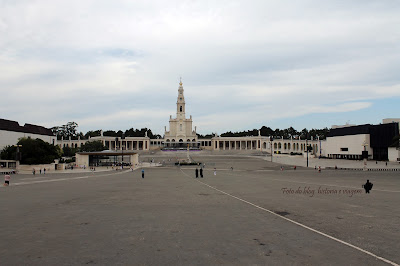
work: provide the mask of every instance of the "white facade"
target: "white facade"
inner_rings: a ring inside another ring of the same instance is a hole
[[[106,136],[97,136],[91,138],[87,140],[82,139],[74,140],[70,139],[66,140],[57,140],[57,145],[61,148],[65,147],[74,148],[80,148],[84,144],[89,141],[100,141],[110,150],[122,150],[120,149],[131,151],[138,151],[142,150],[147,151],[150,149],[150,138],[146,136],[144,137],[127,137],[124,139],[114,137]]]
[[[177,110],[176,114],[176,118],[172,118],[170,115],[169,126],[169,131],[165,128],[164,138],[164,142],[166,146],[177,146],[186,147],[187,144],[193,146],[197,144],[197,137],[196,130],[193,131],[192,126],[192,115],[190,118],[186,118],[185,111],[185,104],[184,91],[183,86],[181,81],[179,84],[177,101],[176,106]]]
[[[10,131],[4,130],[0,130],[0,150],[4,149],[4,147],[9,146],[11,146],[17,144],[20,138],[27,138],[29,137],[33,139],[40,139],[51,144],[55,144],[56,142],[56,137],[54,136],[44,135],[29,133]]]
[[[359,159],[361,159],[362,153],[364,150],[364,146],[366,143],[365,149],[371,156],[373,151],[370,145],[370,134],[358,134],[356,135],[352,135],[329,137],[327,138],[324,144],[324,152],[327,157],[334,158]]]
[[[399,161],[400,163],[400,150],[396,147],[389,147],[388,150],[388,160],[392,162],[396,162]]]

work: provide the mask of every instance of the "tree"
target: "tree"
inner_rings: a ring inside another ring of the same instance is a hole
[[[21,164],[46,164],[54,162],[54,159],[60,158],[62,154],[61,149],[57,146],[48,143],[40,139],[33,139],[29,138],[22,138],[18,141],[17,145],[22,145],[19,149],[21,153],[21,161],[20,159]],[[2,159],[15,160],[16,151],[17,151],[16,147],[12,146],[8,146],[3,149],[1,156]]]
[[[55,135],[63,137],[64,139],[68,139],[69,137],[73,138],[78,136],[77,131],[78,124],[75,122],[69,122],[65,125],[52,127],[51,129],[52,131]]]
[[[85,139],[89,139],[89,137],[93,137],[100,136],[101,134],[101,130],[97,130],[93,131],[88,131],[84,136]]]
[[[391,143],[390,147],[400,147],[400,142],[399,144],[400,140],[400,135],[395,136],[392,140],[392,145]]]
[[[80,147],[80,151],[85,152],[91,152],[98,151],[102,151],[107,149],[108,148],[104,146],[102,141],[88,141]]]
[[[69,147],[64,147],[62,148],[63,154],[66,157],[71,157],[75,156],[76,153],[78,149]]]

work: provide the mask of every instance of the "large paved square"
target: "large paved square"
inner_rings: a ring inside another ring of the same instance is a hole
[[[141,178],[140,169],[134,171],[60,174],[52,174],[44,176],[18,175],[12,177],[11,186],[0,188],[0,265],[78,265],[88,264],[111,265],[213,265],[217,264],[236,265],[349,265],[379,265],[400,263],[400,255],[398,250],[400,211],[400,172],[370,172],[326,170],[321,172],[299,167],[295,170],[287,167],[281,172],[280,166],[260,158],[241,156],[209,156],[193,155],[193,160],[205,162],[204,179],[196,179],[193,167],[176,167],[172,165],[161,167],[145,168],[145,179]],[[360,186],[368,179],[375,185],[370,194],[366,194]],[[154,159],[158,161],[169,161],[165,156]]]

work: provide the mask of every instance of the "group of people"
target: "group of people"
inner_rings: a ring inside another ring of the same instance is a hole
[[[32,173],[34,176],[36,174],[36,170],[37,169],[33,168]],[[46,168],[43,169],[43,174],[47,173],[46,172]],[[40,168],[39,173],[42,174],[42,168]]]
[[[203,170],[201,167],[200,170],[197,168],[195,170],[195,175],[197,179],[199,176],[199,172],[200,174],[200,178],[203,178]]]

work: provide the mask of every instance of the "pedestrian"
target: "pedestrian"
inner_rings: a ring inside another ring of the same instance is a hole
[[[35,169],[33,167],[33,171],[32,172],[34,176],[35,174]]]
[[[199,171],[197,167],[195,170],[195,175],[197,179],[198,177]]]
[[[387,167],[387,162],[385,163],[386,165]]]
[[[366,193],[370,193],[371,188],[372,190],[373,184],[368,181],[370,180],[367,180],[366,184],[362,185],[362,186],[365,190]]]
[[[42,169],[40,167],[40,174],[42,174]]]
[[[141,173],[142,171],[142,178],[144,178],[144,169],[142,169]]]
[[[203,178],[203,171],[201,167],[200,170],[200,177]]]
[[[216,177],[216,168],[214,168],[214,174]]]
[[[6,174],[5,177],[5,181],[4,186],[9,186],[10,180],[10,175]]]
[[[296,170],[296,164],[294,167],[294,170]]]
[[[44,175],[46,172],[46,168],[44,168],[43,172],[44,170]]]
[[[318,167],[318,171],[320,174],[321,170],[321,166]]]

